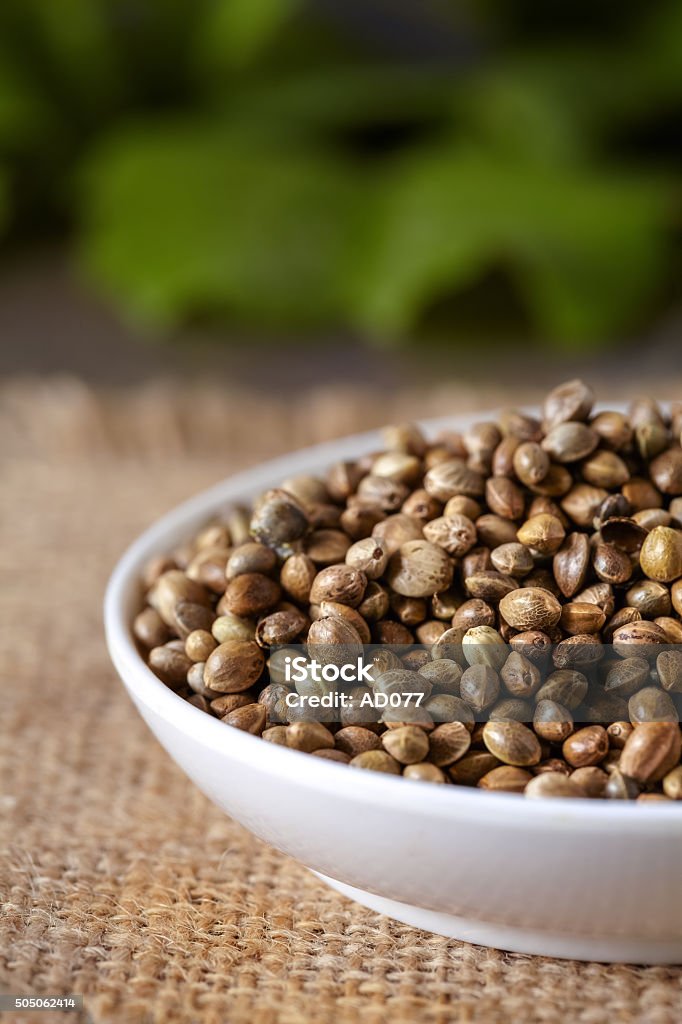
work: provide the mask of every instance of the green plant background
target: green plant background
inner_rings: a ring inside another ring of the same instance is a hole
[[[0,10],[0,221],[7,247],[47,234],[66,238],[89,278],[133,321],[163,331],[201,317],[264,331],[344,327],[383,344],[424,337],[435,307],[448,310],[438,330],[457,339],[459,314],[473,292],[481,308],[494,301],[496,279],[513,298],[508,328],[526,330],[552,344],[573,348],[600,345],[655,320],[676,298],[680,267],[680,114],[682,110],[682,3],[575,3],[563,21],[556,6],[481,0],[464,5],[423,1],[421,16],[453,39],[466,36],[471,52],[463,59],[397,54],[330,15],[326,5],[290,0],[3,0]],[[389,29],[392,5],[378,4]]]

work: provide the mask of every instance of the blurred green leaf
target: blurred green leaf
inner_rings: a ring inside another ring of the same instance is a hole
[[[551,338],[567,342],[591,340],[622,328],[641,304],[651,298],[666,252],[667,191],[657,183],[568,168],[544,168],[534,163],[502,162],[481,150],[458,147],[421,154],[399,163],[384,184],[380,216],[367,223],[363,257],[351,282],[350,297],[357,324],[379,335],[404,334],[414,329],[429,304],[466,286],[487,269],[503,264],[516,280],[541,328]]]
[[[252,63],[270,44],[280,29],[302,5],[302,0],[222,0],[209,8],[198,35],[197,47],[202,59],[212,67],[228,66],[234,69],[241,69]]]
[[[340,285],[335,272],[346,257],[351,222],[356,213],[354,174],[341,163],[313,150],[279,151],[255,146],[252,140],[231,136],[218,126],[175,123],[161,129],[124,132],[102,148],[90,162],[85,177],[83,256],[95,279],[139,317],[154,324],[169,324],[200,311],[220,311],[262,324],[329,322],[342,316]]]

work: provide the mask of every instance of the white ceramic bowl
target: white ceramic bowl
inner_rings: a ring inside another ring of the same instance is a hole
[[[137,708],[157,738],[186,773],[218,806],[267,842],[300,860],[340,891],[370,907],[423,929],[508,950],[570,958],[647,963],[682,963],[682,807],[558,799],[535,800],[456,787],[430,785],[371,772],[360,772],[275,745],[229,727],[183,701],[156,678],[137,653],[129,625],[140,604],[140,569],[151,555],[168,551],[214,513],[234,502],[244,502],[291,474],[324,470],[334,460],[354,457],[379,447],[378,435],[369,433],[322,445],[278,459],[227,480],[178,507],[148,529],[124,554],[110,579],[105,602],[106,635],[111,657]],[[464,427],[481,414],[425,423],[425,430]]]

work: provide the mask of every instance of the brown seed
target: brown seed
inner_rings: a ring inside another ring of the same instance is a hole
[[[455,495],[446,503],[442,514],[446,516],[463,515],[474,523],[482,513],[482,508],[480,502],[464,495]],[[437,499],[429,499],[434,501]]]
[[[574,532],[568,536],[558,552],[554,555],[553,564],[553,571],[558,585],[563,595],[568,598],[572,597],[583,587],[590,562],[590,553],[589,542],[586,535]]]
[[[502,765],[485,774],[478,782],[478,787],[491,791],[518,793],[522,793],[528,783],[533,777],[529,772],[521,768],[508,765]]]
[[[619,765],[622,772],[644,785],[659,781],[678,764],[682,750],[682,740],[677,722],[644,722],[636,725],[634,731],[625,744]]]
[[[624,746],[619,764],[620,771],[645,786],[659,781],[678,764],[682,750],[682,740],[678,723],[658,721],[637,724]]]
[[[185,652],[192,662],[205,662],[208,657],[218,644],[211,633],[205,630],[195,630],[188,635],[185,641]]]
[[[460,682],[460,696],[475,712],[480,712],[493,705],[499,696],[499,679],[496,671],[489,664],[473,664],[463,672]]]
[[[453,627],[461,629],[465,632],[472,627],[484,625],[489,626],[495,625],[496,617],[494,610],[488,603],[478,598],[473,598],[462,603],[454,614],[452,621]]]
[[[475,498],[482,496],[485,488],[483,476],[478,472],[468,468],[464,460],[457,458],[441,462],[432,467],[426,474],[424,478],[424,487],[430,495],[444,502],[457,494]]]
[[[440,723],[445,722],[460,722],[465,725],[468,731],[472,731],[475,724],[475,716],[470,706],[461,698],[451,694],[437,693],[429,698],[424,705],[424,709],[434,722]]]
[[[516,524],[512,521],[491,513],[487,513],[475,519],[475,525],[480,545],[491,549],[498,548],[502,545],[513,543],[517,543],[516,532]]]
[[[233,550],[227,560],[225,572],[227,579],[231,580],[244,573],[257,573],[268,574],[273,571],[277,563],[277,558],[275,552],[263,544],[256,542],[246,542]]]
[[[368,580],[374,580],[382,576],[388,563],[388,551],[381,539],[368,537],[358,541],[349,547],[345,554],[345,561],[347,565],[354,569],[364,573]]]
[[[562,748],[562,752],[565,759],[572,766],[577,768],[596,765],[600,763],[609,751],[608,737],[604,728],[599,725],[590,725],[575,732],[564,741]]]
[[[263,653],[256,643],[250,640],[230,640],[218,646],[206,660],[204,672],[204,682],[208,689],[221,693],[235,693],[244,691],[254,684],[261,675],[265,661]]]
[[[620,516],[613,516],[604,522],[594,523],[600,528],[601,538],[604,542],[624,552],[633,553],[640,550],[648,532],[632,518]]]
[[[367,623],[358,610],[337,602],[328,601],[324,601],[318,606],[320,619],[332,617],[340,618],[352,626],[363,644],[369,644],[371,641],[371,633]]]
[[[557,386],[549,392],[544,401],[543,410],[545,427],[549,428],[567,421],[582,421],[588,418],[594,402],[594,394],[591,388],[579,379],[574,379]]]
[[[446,778],[443,772],[436,766],[427,762],[420,763],[406,766],[403,771],[403,777],[415,781],[420,781],[441,784],[446,782]]]
[[[569,778],[580,787],[588,798],[603,798],[609,777],[603,769],[595,766],[586,766],[575,769]]]
[[[579,483],[573,486],[560,503],[562,509],[576,525],[585,528],[590,528],[603,503],[608,498],[608,493],[605,489],[592,486],[585,483]]]
[[[230,612],[224,612],[215,619],[211,627],[211,632],[218,644],[224,643],[230,640],[240,639],[245,640],[254,639],[256,627],[253,621],[239,617]]]
[[[460,696],[460,682],[462,674],[462,668],[456,661],[444,658],[428,662],[419,669],[419,673],[431,683],[433,687],[441,692]]]
[[[280,574],[280,582],[283,589],[296,601],[300,603],[307,603],[309,600],[311,587],[317,573],[317,569],[314,563],[307,555],[298,553],[287,558],[282,567]]]
[[[629,479],[630,473],[624,460],[614,452],[606,450],[598,450],[582,463],[581,472],[584,480],[593,486],[606,488],[608,490],[622,486]]]
[[[455,557],[460,557],[470,550],[475,544],[477,540],[476,528],[471,520],[462,515],[451,515],[436,518],[425,524],[423,530],[424,536],[429,542],[442,548],[451,555]]]
[[[536,587],[526,587],[521,589],[517,589],[503,597],[500,602],[500,613],[509,624],[518,630],[543,630],[557,624],[561,616],[561,606],[555,597],[547,591]]]
[[[542,482],[546,477],[550,469],[550,460],[549,456],[538,443],[529,441],[521,443],[515,449],[513,455],[513,470],[520,481],[527,486],[533,486]]]
[[[356,607],[361,603],[367,586],[367,578],[363,572],[346,565],[333,565],[321,570],[315,578],[310,591],[310,601],[314,604],[319,604],[324,601],[331,601]]]
[[[227,714],[237,709],[254,703],[252,692],[232,694],[226,694],[216,698],[211,699],[209,704],[211,712],[214,716],[222,719]],[[210,697],[214,691],[207,691],[206,696]]]
[[[508,477],[501,476],[499,477],[489,477],[486,482],[485,493],[487,503],[492,512],[507,520],[517,520],[523,515],[525,503],[523,493],[517,484]]]
[[[672,495],[682,495],[682,448],[674,447],[662,452],[650,463],[649,470],[651,477],[659,491]]]
[[[271,489],[263,494],[254,504],[250,525],[250,531],[254,539],[269,547],[283,552],[294,541],[302,537],[308,531],[309,523],[305,510],[293,495],[281,489]]]
[[[464,724],[454,720],[438,726],[428,735],[428,754],[430,762],[440,767],[451,765],[460,760],[469,750],[471,743],[471,734]]]
[[[679,620],[666,616],[656,617],[654,621],[663,630],[666,635],[667,642],[673,644],[682,644],[682,624]]]
[[[410,516],[417,520],[423,524],[432,520],[440,515],[443,509],[442,503],[432,496],[423,488],[418,488],[410,494],[401,507],[401,512]]]
[[[476,750],[468,753],[453,765],[448,768],[448,773],[455,784],[469,786],[477,786],[480,779],[487,773],[500,765],[500,760],[487,751]]]
[[[526,767],[539,763],[542,753],[541,747],[537,737],[527,726],[515,721],[489,721],[484,724],[482,735],[483,741],[488,751],[504,763],[520,767]]]
[[[187,674],[193,664],[185,652],[181,641],[172,641],[164,645],[150,649],[148,657],[148,664],[155,674],[170,687],[179,687],[186,682]]]
[[[429,738],[425,732],[417,726],[407,725],[389,730],[380,738],[385,750],[401,764],[406,765],[423,761],[429,752]]]
[[[312,756],[344,764],[348,764],[350,761],[350,757],[341,751],[334,749],[322,748],[312,752]]]
[[[334,735],[335,746],[352,758],[367,751],[381,749],[381,742],[378,736],[368,728],[351,725],[341,729]]]
[[[305,547],[305,552],[317,566],[330,566],[342,561],[345,557],[351,543],[349,536],[343,530],[325,528],[313,531],[306,540]]]
[[[664,651],[659,654],[656,661],[656,667],[660,683],[665,691],[678,693],[682,692],[682,652],[678,651]]]
[[[562,743],[569,737],[573,730],[573,719],[569,710],[563,706],[553,701],[544,699],[537,703],[533,720],[533,729],[540,738],[552,743]]]
[[[136,616],[133,623],[133,633],[137,641],[148,649],[160,646],[170,639],[171,634],[169,629],[155,609],[151,607],[147,607]]]
[[[468,574],[463,569],[464,581],[467,592],[473,597],[495,604],[508,594],[518,589],[518,583],[511,577],[493,570],[483,570]]]
[[[594,633],[598,632],[604,624],[606,618],[602,609],[593,604],[575,601],[564,605],[562,609],[560,623],[563,630],[571,635]]]
[[[627,553],[613,546],[602,542],[598,542],[593,553],[592,563],[596,574],[603,581],[613,585],[619,585],[627,581],[632,573],[632,565]]]
[[[607,726],[607,733],[611,747],[617,750],[622,750],[629,737],[632,733],[634,728],[628,721],[616,721]]]
[[[657,617],[670,615],[671,607],[670,590],[663,584],[649,579],[638,582],[628,589],[625,596],[627,604],[640,612],[642,618],[651,621]]]
[[[210,603],[209,593],[205,587],[189,578],[180,570],[168,570],[160,575],[156,580],[150,590],[147,598],[150,605],[157,611],[164,623],[174,629],[176,628],[175,615],[177,605],[181,602],[189,602],[209,607]]]
[[[627,447],[633,435],[632,428],[626,416],[618,412],[607,411],[599,414],[592,419],[590,425],[600,436],[602,443],[617,451]]]
[[[541,443],[543,448],[551,457],[555,461],[561,463],[571,463],[582,459],[591,454],[597,446],[599,439],[595,431],[582,422],[567,421],[558,424],[550,429]]]
[[[550,674],[535,695],[536,702],[543,700],[551,700],[574,712],[584,700],[588,690],[588,681],[583,673],[569,669],[560,669]]]
[[[281,589],[275,581],[260,573],[246,573],[236,577],[228,583],[223,600],[225,609],[240,617],[248,617],[260,614],[274,607],[280,599]]]
[[[357,496],[363,500],[371,502],[377,505],[386,513],[396,512],[400,507],[409,494],[409,488],[405,485],[384,477],[372,474],[362,477],[357,489]]]
[[[649,578],[662,582],[671,582],[682,575],[682,532],[669,527],[657,526],[647,535],[640,552],[640,563],[642,570]]]
[[[639,792],[639,784],[633,779],[625,775],[616,767],[610,771],[608,780],[604,790],[604,796],[608,799],[615,799],[632,800],[637,799]]]
[[[251,703],[230,712],[223,717],[221,721],[238,729],[256,735],[260,735],[265,727],[266,721],[266,711],[262,704],[255,703]]]
[[[489,719],[498,721],[503,720],[513,720],[527,723],[532,721],[533,713],[533,706],[530,701],[523,700],[519,698],[505,698],[496,703],[489,713]]]
[[[548,514],[541,514],[532,517],[525,522],[517,532],[517,537],[520,543],[532,550],[544,555],[552,555],[556,553],[563,543],[565,536],[565,530],[560,520],[555,516]]]
[[[671,722],[677,723],[679,719],[675,705],[669,695],[656,687],[645,687],[630,697],[628,704],[628,714],[633,725],[644,723]]]
[[[642,620],[630,623],[615,630],[612,639],[614,650],[623,657],[627,657],[631,655],[641,655],[645,657],[657,654],[656,645],[664,644],[668,641],[663,630],[653,622]]]
[[[262,739],[280,746],[287,746],[287,739],[288,727],[283,725],[277,725],[264,730],[262,734]]]
[[[669,799],[676,800],[682,799],[682,766],[678,765],[666,774],[662,781],[662,785],[664,793]]]
[[[628,697],[643,687],[649,676],[649,664],[646,659],[638,657],[627,657],[615,662],[608,672],[604,684],[605,692],[614,693],[620,696]]]
[[[298,609],[292,607],[288,610],[275,612],[261,619],[256,630],[255,638],[259,646],[266,648],[276,645],[292,643],[306,630],[309,624],[309,618]]]
[[[299,721],[289,726],[287,730],[287,745],[293,749],[310,753],[316,750],[333,748],[335,740],[331,732],[321,722],[311,722]]]
[[[514,578],[522,578],[532,571],[534,564],[531,553],[522,543],[510,542],[497,546],[491,553],[491,560],[496,570]]]
[[[393,589],[404,596],[415,597],[426,597],[447,589],[452,581],[453,565],[451,560],[442,548],[425,540],[407,541],[392,557],[389,566],[387,577]]]
[[[538,689],[541,683],[541,674],[537,666],[519,651],[512,651],[506,659],[501,671],[501,678],[508,692],[514,697],[523,698],[532,696]]]
[[[580,786],[569,777],[561,772],[549,771],[534,776],[527,784],[524,791],[525,796],[531,798],[575,798],[584,797],[584,792]]]
[[[401,767],[398,761],[384,750],[370,750],[353,757],[349,763],[351,767],[359,768],[386,773],[397,775],[401,775]]]

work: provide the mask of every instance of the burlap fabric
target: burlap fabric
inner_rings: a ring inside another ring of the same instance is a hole
[[[179,500],[237,468],[297,446],[415,413],[434,414],[500,400],[467,389],[380,397],[318,391],[291,403],[206,389],[157,386],[98,396],[74,381],[11,383],[0,388],[1,473],[0,727],[0,991],[28,994],[83,992],[90,1019],[97,1022],[205,1022],[211,1024],[293,1024],[497,1022],[678,1024],[682,1019],[682,970],[571,963],[496,952],[423,933],[373,914],[334,894],[303,868],[255,839],[207,802],[156,743],[136,714],[108,662],[101,627],[101,597],[107,576],[121,549],[148,523]],[[41,1023],[74,1018],[42,1012],[11,1018]]]

